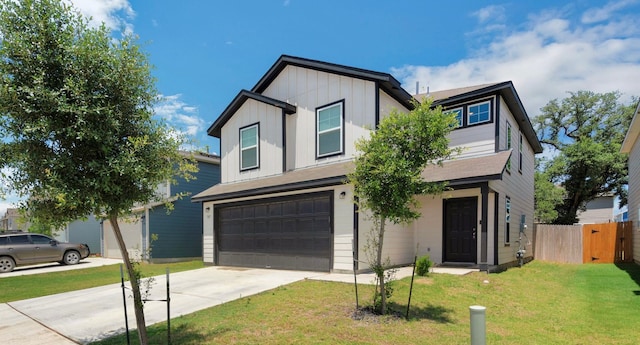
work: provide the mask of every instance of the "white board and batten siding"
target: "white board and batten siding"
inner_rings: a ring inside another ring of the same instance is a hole
[[[287,134],[286,138],[287,154],[287,170],[293,170],[346,160],[352,159],[355,154],[354,142],[358,139],[367,135],[369,131],[375,127],[375,102],[376,84],[373,82],[290,65],[285,68],[263,93],[266,96],[285,101],[296,106],[297,112],[286,117]],[[316,109],[339,101],[344,101],[344,153],[340,155],[316,159]],[[381,99],[391,99],[381,91]],[[400,104],[388,100],[385,104]]]
[[[629,172],[628,195],[628,216],[633,225],[633,252],[634,260],[638,263],[640,263],[640,140],[636,139],[629,154],[628,168]]]
[[[282,173],[282,135],[283,131],[282,124],[282,109],[252,99],[248,99],[228,122],[222,128],[221,152],[223,159],[221,166],[221,183],[236,182],[270,176]],[[244,171],[240,171],[239,129],[259,123],[259,168]]]

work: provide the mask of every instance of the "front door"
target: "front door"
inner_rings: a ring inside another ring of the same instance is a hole
[[[472,197],[468,198],[461,198],[444,200],[444,262],[454,262],[477,263],[477,232],[478,228],[477,221],[477,197]]]

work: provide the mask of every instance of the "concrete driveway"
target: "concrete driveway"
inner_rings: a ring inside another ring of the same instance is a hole
[[[62,345],[85,344],[125,332],[121,283],[105,286],[2,304],[0,304],[0,338],[3,344],[14,344],[29,345],[33,344]],[[332,273],[236,268],[214,266],[206,268],[170,274],[171,319],[243,297],[255,294],[304,279],[324,280],[353,283],[353,275]],[[145,304],[145,316],[147,325],[166,321],[166,302],[150,301]],[[157,300],[166,298],[166,275],[154,277],[154,284],[149,299]],[[135,328],[135,318],[131,293],[127,290],[127,312],[130,330]],[[371,284],[374,280],[373,274],[358,274],[358,284]],[[399,270],[396,275],[398,279],[411,275],[412,267],[406,267]],[[442,272],[442,273],[465,274],[473,270],[461,270],[457,272]]]
[[[49,344],[53,345],[74,344],[82,344],[106,338],[125,331],[122,291],[120,283],[100,287],[25,300],[0,305],[0,338],[6,344]],[[323,274],[315,272],[285,271],[260,269],[229,268],[216,266],[195,270],[170,274],[171,317],[173,318],[261,292],[313,276]],[[148,325],[166,320],[166,302],[147,302],[145,306],[145,317]],[[166,299],[166,276],[157,276],[149,299]],[[132,297],[127,297],[127,309],[130,329],[136,328]],[[127,296],[131,295],[127,289]]]

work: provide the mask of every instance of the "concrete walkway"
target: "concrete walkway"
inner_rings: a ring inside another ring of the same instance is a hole
[[[125,332],[122,292],[120,283],[105,286],[8,303],[0,305],[0,338],[3,344],[35,344],[62,345],[84,344]],[[313,279],[353,283],[353,274],[348,274],[235,268],[215,266],[170,275],[171,318],[173,318],[305,279]],[[145,306],[145,314],[147,325],[166,321],[166,302],[149,301]],[[166,275],[154,277],[154,284],[149,299],[157,300],[166,298]],[[135,318],[132,298],[127,298],[127,312],[130,330],[135,328]],[[373,274],[361,274],[357,276],[359,284],[371,284],[374,280]],[[398,279],[411,275],[412,267],[400,268],[396,275]],[[456,274],[465,274],[475,270],[447,269]],[[132,295],[127,289],[127,296]],[[435,267],[434,274],[439,271]]]

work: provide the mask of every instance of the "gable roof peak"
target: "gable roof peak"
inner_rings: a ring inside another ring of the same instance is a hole
[[[257,93],[263,93],[283,70],[288,66],[293,66],[315,70],[374,82],[378,83],[379,87],[404,106],[409,109],[413,109],[413,98],[407,91],[402,88],[401,83],[388,73],[375,71],[354,67],[332,63],[287,55],[281,55],[266,73],[256,84],[250,91]]]

